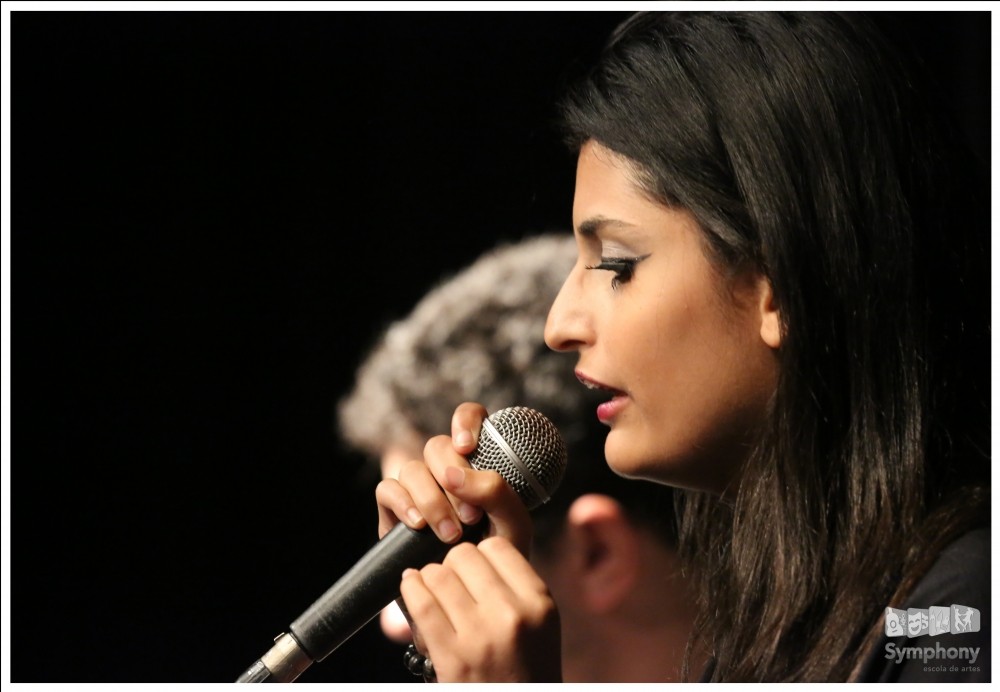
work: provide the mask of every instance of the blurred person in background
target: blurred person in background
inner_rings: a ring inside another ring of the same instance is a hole
[[[532,512],[535,530],[531,561],[548,586],[560,611],[563,680],[569,682],[633,682],[678,680],[694,615],[693,602],[677,561],[672,488],[619,477],[608,468],[602,453],[606,431],[594,414],[597,399],[576,381],[573,357],[550,350],[542,339],[547,312],[576,259],[576,246],[570,233],[542,235],[493,248],[461,272],[434,287],[405,318],[390,324],[359,367],[354,388],[337,406],[341,440],[378,463],[381,478],[395,478],[401,463],[421,457],[426,439],[449,430],[454,406],[465,401],[481,401],[490,412],[516,405],[537,409],[551,419],[566,440],[569,457],[565,478],[551,500]],[[403,613],[394,603],[380,614],[381,629],[392,641],[407,643],[412,635]]]

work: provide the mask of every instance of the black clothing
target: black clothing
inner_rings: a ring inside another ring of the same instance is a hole
[[[952,617],[965,615],[973,626],[975,621],[966,608],[970,607],[979,610],[979,631],[955,631],[969,628],[964,621],[951,624],[953,631],[936,635],[924,634],[915,637],[883,635],[866,658],[859,671],[858,682],[989,682],[991,678],[990,625],[990,529],[982,528],[967,533],[947,547],[913,591],[902,608],[929,609],[933,606],[949,608]],[[908,622],[903,618],[900,627],[907,628]]]

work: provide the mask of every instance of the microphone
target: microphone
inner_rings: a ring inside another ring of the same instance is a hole
[[[439,540],[428,526],[416,531],[400,522],[378,542],[344,575],[289,626],[289,631],[278,636],[273,647],[245,671],[235,682],[292,682],[314,662],[324,659],[377,615],[387,605],[400,596],[401,573],[407,568],[417,568],[442,560],[452,546]],[[565,443],[553,423],[541,413],[526,407],[514,406],[497,411],[484,420],[477,449],[468,457],[469,464],[479,470],[495,470],[509,483],[530,511],[547,501],[563,479],[567,461]],[[477,541],[482,538],[489,520],[484,516],[475,526],[463,526],[462,541]]]

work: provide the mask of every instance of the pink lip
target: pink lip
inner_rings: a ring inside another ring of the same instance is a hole
[[[613,395],[609,401],[599,404],[596,412],[599,420],[605,424],[609,424],[620,412],[628,402],[628,398],[627,394],[619,390],[604,384],[585,375],[581,371],[576,371],[576,375],[579,380],[585,384],[608,392]]]
[[[618,415],[621,410],[627,403],[627,396],[620,394],[613,397],[610,401],[600,404],[597,408],[597,416],[600,421],[605,424],[610,424],[613,419]]]

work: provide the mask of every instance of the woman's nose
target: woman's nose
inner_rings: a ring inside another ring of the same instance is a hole
[[[544,338],[547,345],[555,351],[569,351],[578,350],[592,341],[593,334],[588,316],[584,308],[584,303],[581,298],[581,289],[578,270],[574,269],[567,278],[550,309],[545,326]]]

